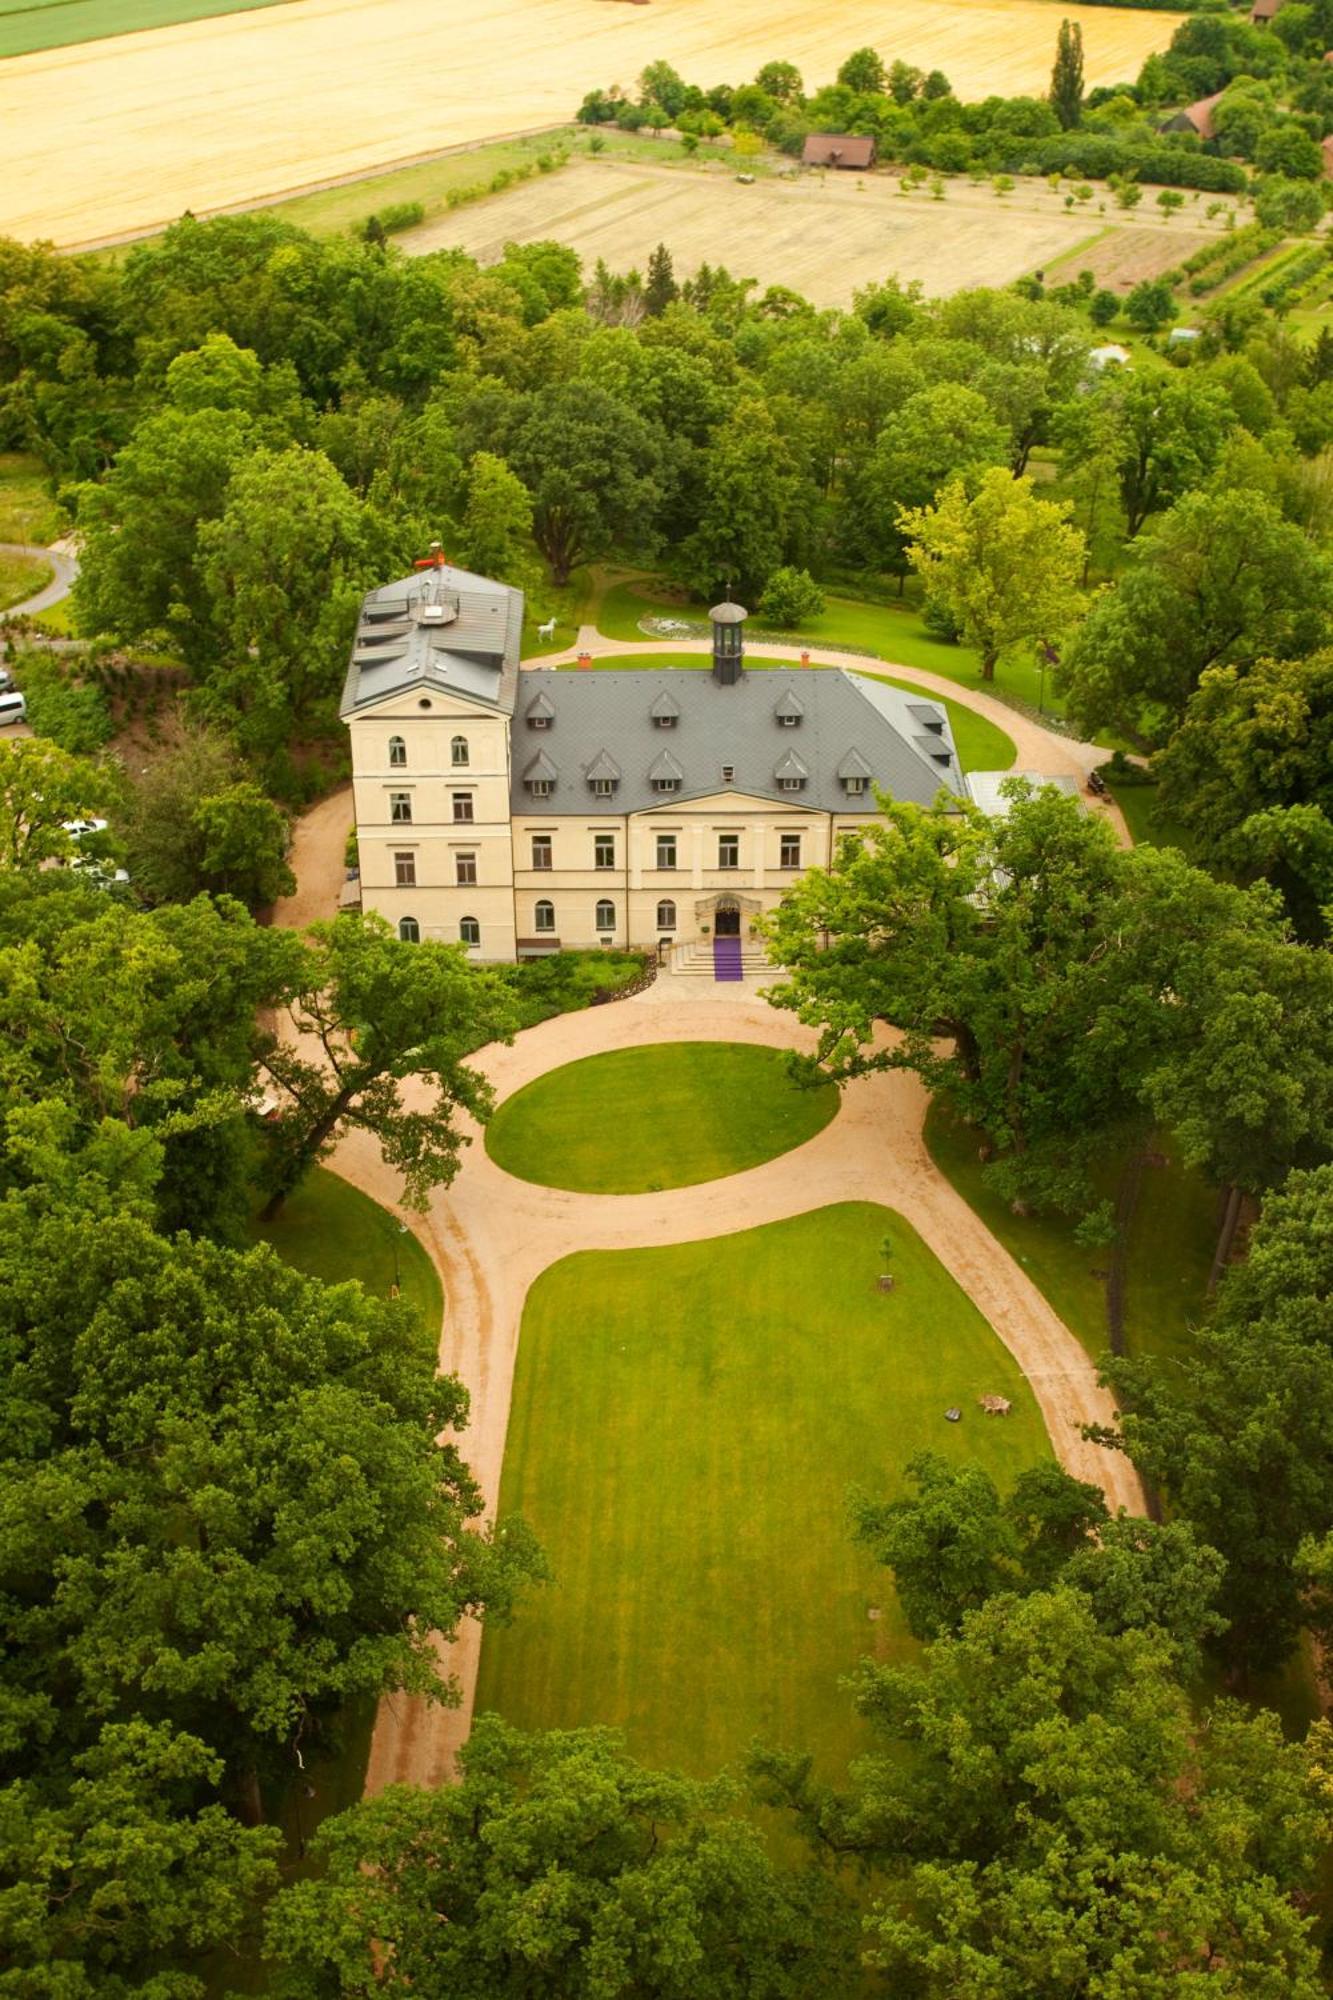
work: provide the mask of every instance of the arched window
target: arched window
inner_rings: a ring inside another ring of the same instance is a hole
[[[478,946],[481,941],[480,923],[475,917],[465,916],[460,921],[459,931],[461,941],[468,946]]]
[[[536,902],[534,909],[534,930],[539,933],[552,933],[555,928],[555,915],[553,903],[544,899]]]
[[[406,767],[407,755],[405,740],[399,736],[391,736],[388,746],[390,766],[396,768]]]
[[[675,901],[668,899],[660,900],[657,906],[656,921],[658,930],[675,930],[677,918]]]
[[[616,921],[615,907],[613,902],[607,898],[598,901],[596,908],[596,927],[599,931],[613,929]]]
[[[414,917],[405,916],[399,919],[398,928],[398,936],[401,941],[415,943],[420,942],[420,929],[418,921]]]
[[[462,736],[454,736],[451,742],[451,765],[456,768],[469,766],[469,748],[467,739]]]

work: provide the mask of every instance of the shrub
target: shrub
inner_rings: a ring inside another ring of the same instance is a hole
[[[106,745],[114,732],[110,705],[104,692],[94,684],[74,678],[52,656],[35,653],[24,654],[18,663],[17,679],[27,702],[27,719],[36,735],[48,738],[70,754],[88,757]]]
[[[767,621],[781,628],[796,627],[821,614],[825,607],[825,600],[819,587],[805,569],[784,565],[769,575],[758,609]]]

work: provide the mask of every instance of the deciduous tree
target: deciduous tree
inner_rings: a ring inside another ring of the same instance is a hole
[[[650,1771],[632,1763],[616,1735],[601,1729],[525,1736],[491,1715],[479,1719],[460,1758],[461,1782],[432,1791],[393,1788],[320,1829],[321,1876],[284,1892],[269,1921],[269,1947],[293,1996],[379,1991],[448,1993],[464,2000],[523,1993],[535,2000],[634,1993],[648,2000],[813,2000],[849,1973],[846,1914],[820,1878],[773,1867],[754,1824],[735,1815],[733,1788]]]
[[[253,910],[291,893],[295,883],[286,859],[290,833],[286,816],[247,775],[236,753],[216,734],[196,730],[150,764],[133,783],[125,827],[128,866],[138,893],[150,902],[186,902],[199,894],[232,896]]]
[[[356,1126],[374,1133],[385,1161],[402,1175],[406,1203],[423,1208],[430,1190],[453,1179],[466,1138],[453,1121],[459,1108],[484,1120],[492,1102],[488,1084],[465,1060],[487,1042],[511,1037],[515,1023],[509,992],[499,976],[471,967],[458,947],[432,943],[404,944],[378,916],[346,916],[311,927],[290,980],[289,1005],[299,1040],[266,1039],[260,1061],[285,1097],[282,1114],[271,1128],[269,1216],[274,1215],[310,1167],[326,1154],[346,1127]]]
[[[1333,596],[1333,574],[1327,557],[1264,496],[1249,489],[1187,494],[1140,540],[1133,562],[1114,587],[1102,592],[1064,655],[1061,672],[1072,716],[1086,733],[1115,728],[1148,747],[1171,736],[1205,670],[1232,664],[1244,669],[1264,655],[1296,656],[1320,644]]]
[[[970,497],[962,481],[950,482],[933,505],[901,513],[900,529],[907,540],[906,558],[922,580],[927,600],[944,608],[964,642],[980,653],[982,679],[992,680],[1001,654],[1017,646],[1060,637],[1078,609],[1077,581],[1083,565],[1083,535],[1068,521],[1069,504],[1038,499],[1029,482],[1000,467],[984,472]]]
[[[20,739],[7,747],[0,763],[0,862],[14,870],[34,870],[52,862],[69,862],[79,854],[79,837],[70,827],[106,813],[118,793],[115,773],[86,759],[73,756],[43,738]]]

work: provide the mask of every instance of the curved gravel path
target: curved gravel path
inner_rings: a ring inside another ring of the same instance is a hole
[[[881,1202],[905,1215],[1016,1359],[1040,1407],[1057,1456],[1068,1471],[1101,1487],[1111,1507],[1145,1512],[1144,1491],[1129,1459],[1085,1442],[1080,1427],[1112,1420],[1113,1405],[1082,1346],[1015,1261],[932,1163],[922,1137],[928,1095],[914,1077],[896,1073],[861,1079],[846,1089],[837,1117],[808,1143],[742,1174],[689,1188],[631,1196],[586,1195],[535,1186],[508,1176],[487,1156],[477,1129],[452,1188],[437,1194],[424,1218],[400,1209],[398,1177],[385,1166],[370,1135],[351,1131],[335,1152],[335,1169],[411,1227],[440,1272],[447,1304],[439,1366],[460,1376],[471,1396],[471,1419],[461,1447],[492,1509],[497,1503],[522,1312],[529,1286],[552,1263],[579,1250],[632,1248],[705,1239],[849,1200]],[[666,975],[632,1000],[559,1018],[522,1033],[513,1047],[490,1047],[476,1058],[502,1099],[551,1069],[600,1051],[674,1040],[719,1039],[809,1049],[814,1037],[789,1014],[768,1007],[749,980],[723,997],[710,981]],[[480,1650],[481,1628],[470,1619],[440,1660],[463,1690],[460,1707],[447,1710],[399,1695],[380,1704],[367,1777],[368,1793],[402,1780],[435,1787],[453,1777],[455,1753],[470,1729]],[[985,715],[1013,738],[1019,768],[1082,779],[1106,752],[1054,734],[984,693],[921,670],[828,649],[810,649],[815,663],[891,673]],[[352,813],[351,788],[346,786],[317,805],[296,827],[291,858],[299,888],[274,910],[274,922],[296,927],[335,913]],[[530,671],[571,662],[581,650],[594,654],[708,652],[707,642],[625,644],[585,627],[569,652],[526,663]],[[1130,840],[1117,808],[1103,806],[1123,845]],[[799,662],[799,648],[772,646],[767,653]]]
[[[397,1211],[398,1183],[367,1134],[351,1132],[336,1151],[336,1170],[410,1224],[440,1270],[447,1302],[439,1364],[465,1381],[473,1406],[462,1448],[492,1507],[497,1501],[523,1304],[531,1284],[550,1264],[575,1251],[623,1249],[711,1238],[848,1200],[881,1202],[905,1215],[1019,1362],[1041,1410],[1058,1457],[1072,1474],[1101,1486],[1112,1506],[1143,1512],[1143,1492],[1129,1459],[1084,1441],[1081,1425],[1112,1420],[1113,1406],[1083,1348],[1030,1280],[930,1161],[922,1135],[927,1096],[915,1077],[894,1073],[862,1079],[847,1088],[837,1117],[808,1143],[744,1174],[688,1188],[633,1196],[582,1195],[519,1182],[495,1166],[476,1133],[452,1188],[436,1196],[424,1219]],[[502,1098],[562,1063],[605,1050],[673,1040],[724,1039],[809,1048],[812,1034],[752,994],[722,1000],[709,982],[666,977],[632,1000],[559,1018],[521,1034],[514,1046],[489,1048],[477,1059]],[[481,1629],[471,1622],[441,1660],[463,1687],[462,1707],[444,1711],[401,1696],[383,1703],[371,1751],[368,1791],[399,1781],[446,1783],[470,1724]]]

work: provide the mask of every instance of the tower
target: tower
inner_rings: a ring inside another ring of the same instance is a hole
[[[734,685],[740,680],[743,669],[743,625],[749,614],[744,607],[728,600],[714,607],[710,612],[712,627],[713,677],[720,685]]]

